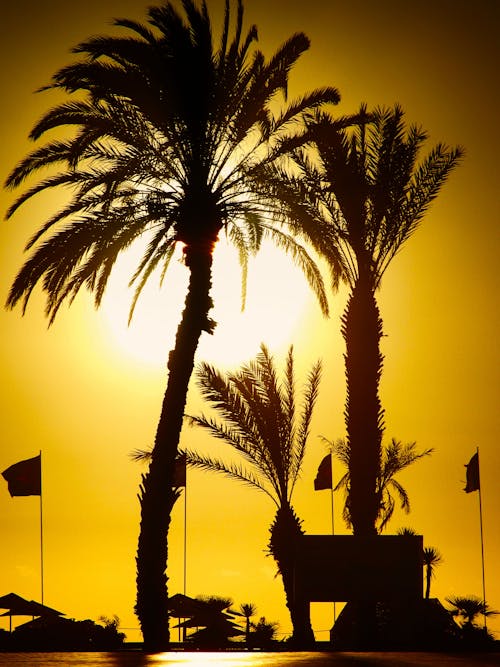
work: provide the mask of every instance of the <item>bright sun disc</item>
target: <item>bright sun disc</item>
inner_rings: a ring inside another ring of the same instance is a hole
[[[250,260],[245,311],[241,312],[241,272],[236,251],[221,239],[214,254],[212,295],[215,306],[209,315],[218,323],[213,335],[202,334],[197,357],[218,365],[233,366],[249,360],[257,353],[262,341],[273,351],[293,343],[293,333],[305,311],[311,293],[303,274],[284,253],[268,243],[264,243],[258,255]],[[131,325],[126,325],[133,291],[126,287],[138,263],[142,248],[133,246],[115,267],[105,295],[102,308],[108,329],[113,339],[125,354],[144,364],[164,364],[174,343],[175,333],[181,317],[188,281],[188,269],[182,264],[180,250],[174,257],[160,289],[158,275],[153,275],[139,298]]]

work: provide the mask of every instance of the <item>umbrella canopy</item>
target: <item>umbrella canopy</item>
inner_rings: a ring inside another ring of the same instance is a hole
[[[0,597],[0,608],[9,610],[1,615],[0,616],[41,616],[56,615],[60,616],[65,614],[56,610],[32,600],[30,601],[14,593],[10,593]]]
[[[194,616],[206,608],[200,601],[179,593],[172,596],[168,599],[169,616],[176,618],[184,618]]]

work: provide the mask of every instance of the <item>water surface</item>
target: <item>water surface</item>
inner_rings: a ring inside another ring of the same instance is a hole
[[[200,667],[398,667],[500,667],[500,653],[480,654],[403,653],[363,653],[359,652],[343,653],[280,652],[276,653],[244,652],[239,651],[222,653],[194,652],[172,652],[155,655],[145,655],[138,651],[124,651],[111,653],[0,653],[0,667]]]

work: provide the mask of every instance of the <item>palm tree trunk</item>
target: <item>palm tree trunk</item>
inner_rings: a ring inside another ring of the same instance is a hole
[[[293,509],[287,504],[278,509],[273,523],[271,527],[271,539],[269,545],[269,549],[275,560],[282,578],[286,599],[286,604],[290,614],[293,629],[292,642],[295,648],[305,649],[314,645],[315,641],[311,623],[309,602],[298,598],[295,594],[294,569],[295,562],[296,542],[304,535],[300,522]]]
[[[169,375],[148,473],[143,477],[140,496],[141,514],[140,531],[136,561],[137,569],[137,597],[135,610],[139,620],[144,642],[144,649],[149,652],[165,651],[169,645],[168,598],[166,570],[168,554],[168,533],[172,508],[175,501],[175,495],[172,489],[177,451],[182,427],[189,381],[193,371],[196,350],[203,330],[211,332],[212,326],[208,314],[213,304],[210,296],[213,243],[186,246],[185,261],[190,270],[190,280],[182,318],[177,331],[174,349],[170,352],[168,364]]]
[[[349,509],[354,535],[366,536],[377,534],[376,523],[380,507],[380,499],[377,493],[377,481],[380,470],[383,427],[383,413],[379,397],[379,386],[383,358],[380,351],[380,341],[382,334],[382,324],[373,287],[369,280],[360,277],[351,294],[342,321],[342,332],[346,345],[345,365],[347,382],[347,395],[345,415],[347,436],[350,446],[349,470],[350,474]],[[375,601],[361,599],[355,605],[356,629],[356,644],[361,649],[373,648],[377,642],[377,622]]]
[[[427,565],[426,568],[426,584],[425,599],[429,601],[430,593],[431,581],[432,571],[429,565]]]
[[[354,534],[365,536],[376,534],[376,522],[379,510],[379,499],[377,493],[377,479],[380,471],[381,449],[383,430],[383,413],[379,397],[379,386],[383,358],[380,351],[380,341],[382,334],[382,324],[373,288],[370,282],[360,278],[354,287],[342,319],[342,334],[346,343],[345,366],[347,382],[347,396],[345,414],[347,437],[350,447],[349,471],[350,475],[349,509]]]

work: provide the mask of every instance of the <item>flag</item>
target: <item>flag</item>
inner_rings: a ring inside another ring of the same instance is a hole
[[[479,461],[478,451],[476,452],[470,460],[468,464],[465,464],[466,470],[466,486],[464,490],[467,493],[469,493],[480,489]]]
[[[332,485],[332,473],[331,454],[329,454],[324,457],[319,466],[316,477],[314,481],[314,489],[317,490],[329,489],[333,488]]]
[[[41,454],[33,458],[21,461],[11,466],[1,473],[7,482],[9,492],[12,497],[18,496],[41,495]]]
[[[174,488],[186,487],[186,454],[182,454],[176,458],[175,462],[174,479],[172,487]]]

